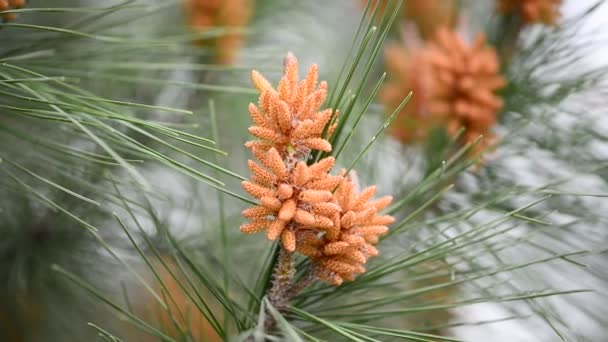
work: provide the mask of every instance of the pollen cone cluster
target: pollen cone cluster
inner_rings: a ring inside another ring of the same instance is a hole
[[[377,254],[375,247],[379,236],[388,231],[386,225],[394,220],[389,216],[378,216],[377,212],[387,206],[391,200],[390,196],[368,204],[375,191],[375,187],[371,187],[358,194],[354,182],[344,177],[344,173],[334,176],[329,174],[335,162],[334,157],[328,157],[310,165],[306,163],[312,150],[329,152],[333,146],[324,138],[324,130],[330,137],[337,123],[332,121],[332,109],[319,111],[327,93],[327,83],[321,82],[317,87],[317,67],[313,65],[303,80],[298,80],[298,61],[291,53],[284,60],[285,72],[276,89],[255,70],[252,74],[253,83],[260,92],[259,106],[250,103],[249,110],[254,124],[249,131],[259,139],[246,143],[258,161],[248,161],[252,175],[250,180],[242,183],[245,191],[258,200],[258,205],[244,210],[242,215],[250,221],[240,226],[243,233],[265,232],[270,240],[280,239],[283,250],[291,253],[297,251],[311,258],[315,267],[315,276],[337,286],[344,280],[353,280],[355,275],[365,271],[363,266],[369,257]]]
[[[190,27],[196,30],[201,31],[215,28],[233,30],[232,32],[224,33],[213,38],[198,40],[196,43],[201,46],[214,49],[217,62],[223,64],[233,64],[237,50],[241,46],[243,38],[242,34],[234,31],[235,30],[246,25],[250,18],[253,6],[253,0],[187,0],[185,4],[185,9]]]
[[[410,0],[404,2],[403,6],[404,8],[406,18],[414,22],[422,38],[427,39],[432,38],[436,31],[441,28],[452,28],[456,23],[457,1],[453,0]]]
[[[423,140],[427,137],[433,122],[428,109],[429,97],[431,89],[431,67],[424,49],[409,49],[402,44],[392,43],[385,48],[385,66],[391,78],[382,89],[380,100],[390,109],[397,108],[408,93],[412,91],[412,97],[406,106],[397,115],[390,128],[393,136],[405,143],[410,143]]]
[[[23,7],[27,4],[25,0],[0,0],[0,11],[4,11],[14,9],[18,9]],[[16,14],[14,13],[3,13],[5,14],[0,14],[0,21],[7,22],[8,22],[12,21],[16,19]]]
[[[249,160],[248,164],[252,174],[251,180],[243,182],[243,189],[259,201],[259,205],[244,210],[243,215],[251,221],[241,226],[241,231],[245,233],[255,233],[266,229],[268,239],[273,240],[280,238],[283,246],[289,252],[295,251],[297,246],[297,233],[302,230],[310,230],[328,232],[335,229],[332,218],[340,211],[340,207],[333,202],[332,190],[338,186],[342,177],[328,175],[334,164],[334,157],[328,157],[308,166],[305,161],[308,157],[311,150],[331,151],[331,146],[327,140],[321,138],[324,128],[331,118],[332,110],[318,111],[325,98],[327,86],[323,81],[317,89],[317,67],[313,64],[304,80],[298,81],[298,60],[290,53],[285,59],[285,73],[276,90],[255,70],[252,74],[253,83],[260,92],[260,106],[250,104],[249,109],[254,125],[248,130],[260,140],[247,142],[246,146],[251,149],[259,163]]]
[[[452,28],[456,23],[457,1],[453,0],[409,0],[402,3],[401,8],[401,15],[403,19],[414,24],[422,38],[428,39],[432,38],[437,29],[443,27]],[[381,0],[375,13],[384,13],[388,2],[385,0]],[[378,0],[371,0],[370,14]],[[362,9],[366,7],[369,0],[361,0]]]
[[[370,201],[377,191],[375,186],[368,187],[359,193],[355,182],[348,178],[344,178],[335,193],[334,198],[335,203],[341,208],[340,213],[334,216],[334,230],[325,234],[319,234],[314,231],[302,231],[300,235],[301,242],[298,247],[298,251],[310,258],[315,268],[315,275],[320,279],[334,285],[339,285],[344,281],[353,281],[356,275],[366,272],[364,266],[369,258],[379,254],[375,246],[379,242],[379,237],[388,231],[387,225],[395,221],[392,216],[377,214],[391,203],[393,197],[387,196],[374,201]]]
[[[264,167],[250,160],[249,165],[252,172],[252,181],[243,181],[243,188],[251,195],[259,200],[259,205],[243,210],[243,216],[252,221],[241,226],[241,231],[245,233],[255,233],[266,229],[268,239],[273,240],[280,238],[284,249],[292,252],[296,250],[298,233],[303,230],[321,231],[334,234],[336,228],[332,219],[342,208],[332,202],[333,196],[331,190],[339,184],[341,177],[327,174],[335,162],[331,156],[308,167],[304,161],[298,161],[292,169],[283,161],[275,148],[271,148],[268,152],[254,152]]]
[[[562,0],[500,0],[498,6],[499,11],[509,14],[516,14],[520,16],[525,23],[541,23],[550,25],[554,25],[560,17],[560,12],[559,10]]]
[[[163,328],[163,333],[176,340],[193,340],[190,338],[186,338],[183,332],[188,331],[188,337],[193,337],[198,341],[214,342],[222,341],[210,322],[200,311],[187,292],[183,289],[181,284],[185,283],[187,279],[192,279],[191,275],[180,274],[177,262],[173,257],[164,254],[161,261],[154,261],[153,266],[162,285],[154,280],[150,282],[158,293],[162,293],[166,306],[162,305],[146,291],[142,291],[137,287],[132,288],[132,294],[137,299],[133,308],[134,313],[146,321]],[[157,337],[143,332],[129,324],[127,340],[145,342],[158,341]],[[221,316],[223,311],[219,309],[211,302],[210,308],[214,315]],[[208,301],[211,295],[202,290],[198,293]],[[199,289],[204,288],[199,285]]]
[[[254,125],[249,128],[250,133],[259,140],[247,142],[246,146],[251,149],[267,151],[271,148],[275,148],[282,158],[301,159],[309,154],[312,149],[327,152],[331,151],[332,147],[330,143],[322,137],[324,130],[332,117],[333,109],[319,110],[327,95],[327,84],[324,80],[317,85],[318,77],[318,68],[315,64],[310,67],[306,76],[303,80],[298,80],[298,61],[292,54],[288,54],[284,61],[285,72],[276,89],[257,71],[252,71],[252,79],[255,86],[260,93],[259,106],[249,104],[249,111]],[[335,122],[327,128],[327,136],[331,136],[337,124]]]
[[[486,46],[484,36],[480,34],[470,46],[456,33],[442,28],[437,33],[436,39],[431,45],[428,52],[428,57],[431,64],[433,77],[429,108],[431,115],[444,122],[449,134],[454,134],[463,126],[466,130],[464,138],[466,142],[472,142],[482,135],[486,137],[483,141],[487,143],[492,140],[491,129],[497,120],[497,115],[503,104],[501,98],[495,95],[496,91],[505,85],[505,81],[499,74],[500,63],[494,48]],[[480,150],[486,146],[478,146]]]

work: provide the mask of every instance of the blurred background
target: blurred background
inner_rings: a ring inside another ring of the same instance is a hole
[[[605,341],[608,312],[606,251],[608,214],[608,123],[607,62],[608,2],[592,0],[377,0],[208,0],[40,1],[0,0],[0,331],[0,341],[256,341],[271,340],[258,321],[275,245],[262,235],[240,234],[241,211],[252,202],[239,183],[250,176],[246,161],[253,157],[242,145],[250,140],[248,104],[259,100],[250,78],[251,69],[259,70],[275,85],[282,73],[285,54],[291,51],[299,60],[301,77],[314,62],[330,90],[323,108],[340,109],[340,131],[332,141],[338,169],[355,167],[361,184],[378,186],[378,194],[395,197],[389,213],[398,219],[378,248],[381,254],[356,281],[336,288],[318,282],[295,298],[276,339],[315,341],[561,341]],[[309,265],[301,258],[299,272]]]

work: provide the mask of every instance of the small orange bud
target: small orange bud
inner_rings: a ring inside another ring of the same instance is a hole
[[[361,264],[365,264],[367,261],[367,257],[361,252],[355,249],[350,248],[347,252],[342,254],[344,258],[348,259],[354,262],[355,263]]]
[[[376,225],[388,225],[394,223],[395,219],[393,216],[386,215],[384,216],[377,216],[373,218],[370,222],[371,224]]]
[[[270,189],[264,187],[248,181],[243,181],[242,184],[243,189],[254,197],[257,198],[263,198],[261,197],[267,196],[274,197],[275,195],[274,191]]]
[[[366,251],[369,256],[377,256],[379,253],[377,249],[373,246],[368,244],[366,246]]]
[[[352,211],[348,211],[347,213],[342,216],[341,221],[341,226],[346,229],[347,229],[353,226],[355,223],[356,218],[356,214]]]
[[[298,162],[295,167],[293,173],[294,182],[296,186],[302,186],[307,183],[312,178],[312,174],[310,170],[307,165],[303,162]]]
[[[268,128],[268,124],[266,120],[263,116],[259,111],[257,107],[252,103],[250,103],[248,109],[250,113],[250,115],[255,126],[259,126],[261,127]]]
[[[329,259],[324,262],[324,266],[328,269],[339,274],[344,274],[353,273],[359,269],[355,266],[346,262],[333,259]]]
[[[295,214],[296,208],[296,204],[295,200],[291,199],[288,199],[288,200],[284,202],[278,214],[278,218],[283,221],[288,221],[292,219]]]
[[[312,133],[317,135],[322,133],[325,127],[331,118],[332,114],[333,111],[331,109],[327,109],[316,114],[314,119],[313,124],[310,128],[310,130]]]
[[[296,249],[296,237],[294,232],[290,230],[286,229],[287,230],[284,230],[281,237],[281,241],[283,246],[286,250],[290,252],[294,252]]]
[[[323,216],[315,215],[315,226],[322,229],[329,229],[333,227],[333,221],[327,217]]]
[[[365,235],[365,237],[364,238],[367,243],[373,245],[377,244],[379,242],[379,238],[378,235]]]
[[[370,222],[376,214],[376,209],[373,207],[367,207],[369,208],[359,211],[356,215],[356,216],[355,220],[356,224],[364,224]]]
[[[292,127],[292,117],[291,110],[286,102],[282,101],[279,101],[277,111],[277,120],[280,127],[283,133],[289,133]]]
[[[270,224],[268,228],[267,235],[268,239],[273,241],[277,239],[282,233],[285,227],[286,222],[281,220],[275,220],[270,223]]]
[[[269,81],[261,75],[258,71],[254,70],[251,73],[251,78],[254,85],[259,92],[262,93],[268,90],[269,90],[273,89]]]
[[[308,186],[311,189],[332,191],[339,185],[343,178],[340,176],[328,176],[318,180],[310,183]]]
[[[293,193],[293,187],[287,184],[281,184],[278,186],[277,193],[278,197],[283,200],[287,199],[292,197]]]
[[[267,186],[272,185],[276,181],[277,177],[273,174],[261,167],[261,166],[250,160],[249,159],[248,166],[252,173],[252,180],[259,184]]]
[[[273,214],[273,210],[270,210],[270,209],[263,206],[256,206],[244,210],[242,213],[243,216],[249,218],[262,218],[271,214]]]
[[[326,216],[330,216],[340,212],[341,208],[340,206],[334,203],[328,202],[325,202],[321,203],[317,203],[312,206],[314,212],[318,214]]]
[[[313,150],[317,150],[327,152],[331,152],[332,148],[331,144],[326,140],[321,138],[310,138],[302,141],[302,143],[304,146]]]
[[[352,246],[360,246],[364,244],[365,244],[365,240],[360,236],[355,235],[351,234],[343,234],[341,238],[344,241],[348,243]]]
[[[275,197],[271,197],[265,196],[260,199],[260,203],[265,207],[275,211],[278,211],[282,206],[282,202],[278,199]]]
[[[286,166],[280,154],[275,148],[271,148],[267,153],[266,158],[267,164],[264,164],[276,175],[280,178],[287,178],[289,174]]]
[[[328,191],[324,190],[304,190],[299,194],[298,199],[305,202],[312,203],[318,203],[325,202],[329,201],[332,197],[332,193]]]
[[[389,229],[385,226],[373,225],[375,226],[369,226],[357,227],[353,229],[353,232],[356,233],[364,235],[381,235],[385,234],[388,230]]]
[[[266,220],[257,220],[259,221],[254,221],[246,224],[242,224],[240,228],[241,232],[249,234],[256,233],[264,229],[269,225],[270,221]]]
[[[348,243],[343,241],[340,241],[336,242],[330,243],[326,245],[325,246],[323,250],[326,255],[333,255],[342,254],[350,247]]]
[[[335,163],[335,158],[331,157],[327,157],[323,159],[322,159],[316,163],[311,165],[309,168],[310,168],[311,172],[315,178],[320,178],[322,174],[323,175],[328,173],[334,165]]]
[[[317,85],[318,75],[318,67],[316,64],[312,64],[308,70],[306,77],[302,84],[303,84],[304,88],[302,93],[307,94],[308,94],[314,91],[315,86]]]
[[[354,205],[355,208],[363,206],[366,203],[375,195],[376,191],[376,186],[370,186],[363,190],[359,195]]]
[[[304,210],[300,209],[296,209],[295,216],[294,214],[294,219],[296,222],[305,226],[310,226],[310,227],[314,226],[316,221],[314,215]]]
[[[385,196],[375,201],[371,202],[370,201],[370,205],[374,207],[379,211],[383,210],[385,208],[389,206],[393,199],[392,196]]]
[[[249,127],[249,132],[253,135],[263,140],[276,144],[280,144],[285,142],[286,138],[280,134],[270,129],[263,127],[257,126]]]

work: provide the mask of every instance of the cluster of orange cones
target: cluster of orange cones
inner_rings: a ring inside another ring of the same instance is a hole
[[[234,63],[238,50],[243,42],[243,33],[238,31],[239,28],[243,28],[248,23],[252,13],[253,5],[253,0],[185,0],[185,11],[187,15],[188,24],[192,29],[203,33],[211,29],[225,29],[229,31],[222,33],[218,32],[216,37],[196,40],[196,44],[200,46],[212,49],[217,63],[228,65]]]
[[[18,9],[22,8],[26,5],[26,1],[24,0],[0,0],[0,11],[5,11],[13,9]],[[8,22],[12,21],[16,19],[16,14],[14,13],[3,13],[5,14],[0,14],[0,17],[1,21]]]
[[[498,10],[506,14],[514,14],[520,16],[525,23],[541,23],[550,25],[554,25],[560,17],[560,13],[559,8],[561,4],[562,0],[499,0],[498,6]]]
[[[382,89],[381,100],[389,108],[396,108],[408,92],[413,91],[414,95],[409,104],[402,109],[395,121],[392,131],[395,137],[408,144],[427,139],[431,130],[435,127],[443,127],[450,136],[454,136],[464,128],[464,133],[460,141],[464,143],[474,143],[483,135],[483,139],[475,147],[475,154],[486,149],[496,141],[493,130],[503,103],[497,92],[506,85],[506,81],[500,74],[500,60],[494,48],[486,44],[484,35],[479,33],[472,42],[466,41],[460,33],[454,29],[455,20],[442,20],[431,35],[424,19],[440,12],[439,18],[452,18],[444,12],[457,9],[444,2],[442,7],[430,1],[410,0],[403,6],[411,11],[417,10],[418,17],[411,20],[424,40],[417,45],[411,43],[412,37],[408,36],[405,43],[392,43],[385,48],[385,64],[391,78],[390,82]],[[519,15],[524,23],[555,24],[559,17],[560,0],[498,0],[497,10],[507,15]]]
[[[375,193],[375,187],[369,187],[360,192],[352,176],[343,171],[337,175],[329,174],[335,162],[334,157],[327,157],[311,164],[306,164],[312,151],[330,152],[332,147],[327,139],[333,132],[337,123],[337,113],[330,109],[319,111],[327,94],[327,84],[323,82],[317,84],[318,71],[316,65],[312,66],[303,80],[298,80],[298,61],[291,53],[285,59],[285,72],[276,89],[255,70],[252,74],[253,81],[260,94],[259,106],[250,103],[249,110],[254,124],[249,130],[257,139],[246,144],[261,164],[249,160],[249,166],[252,173],[251,180],[243,182],[243,188],[259,201],[258,205],[244,210],[243,215],[251,221],[241,226],[241,232],[248,233],[265,231],[270,240],[281,240],[282,248],[290,253],[298,251],[311,259],[317,277],[337,286],[345,280],[353,280],[356,274],[365,272],[364,265],[369,257],[378,255],[374,246],[382,235],[388,231],[386,225],[393,222],[393,217],[378,215],[379,211],[385,208],[393,199],[389,196],[370,202]]]

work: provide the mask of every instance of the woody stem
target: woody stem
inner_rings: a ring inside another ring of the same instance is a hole
[[[293,279],[295,275],[295,264],[292,253],[281,247],[280,250],[278,259],[273,271],[272,280],[272,286],[267,293],[267,297],[271,304],[279,310],[283,309],[288,304],[289,298],[289,290],[292,285]]]
[[[289,290],[288,296],[290,300],[296,296],[302,291],[310,285],[316,278],[316,277],[312,271],[311,271],[302,279],[298,282],[292,285],[290,289]]]
[[[272,274],[272,287],[267,291],[266,295],[271,305],[280,311],[284,311],[290,299],[290,292],[295,274],[295,264],[292,252],[285,250],[281,245],[279,255]],[[274,330],[276,322],[272,315],[267,314],[264,324],[266,331]]]

